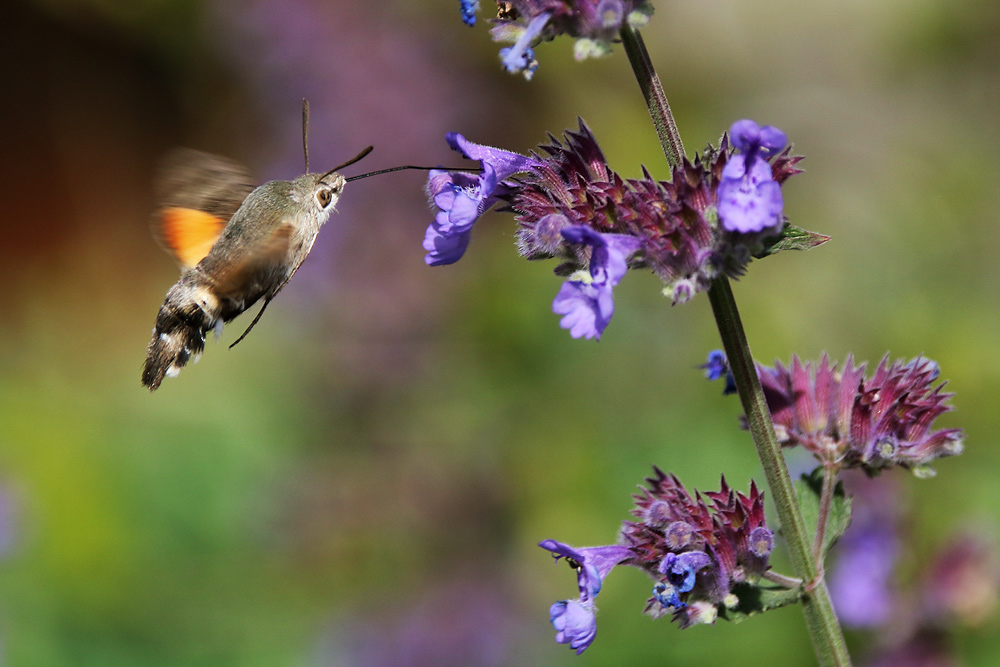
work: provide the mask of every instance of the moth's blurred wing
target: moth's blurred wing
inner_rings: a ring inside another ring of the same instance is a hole
[[[206,256],[230,219],[254,187],[247,171],[238,163],[223,157],[188,149],[174,149],[164,157],[157,180],[157,195],[161,205],[152,219],[153,235],[163,248],[173,256],[183,271],[194,266]]]

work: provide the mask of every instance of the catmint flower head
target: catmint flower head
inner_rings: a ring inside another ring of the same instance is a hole
[[[657,580],[652,596],[647,602],[646,612],[656,617],[671,611],[682,627],[716,618],[706,614],[703,605],[688,609],[695,602],[712,606],[733,604],[733,585],[753,580],[766,571],[774,535],[766,525],[763,508],[763,496],[752,483],[749,497],[731,490],[723,478],[720,491],[691,496],[678,479],[656,468],[654,477],[647,479],[648,487],[635,497],[636,507],[632,513],[639,520],[624,522],[622,530],[623,543],[629,545],[636,556],[627,563],[643,569]]]
[[[581,120],[577,132],[566,132],[562,142],[553,138],[534,155],[540,165],[518,178],[519,187],[509,189],[501,197],[517,215],[519,251],[529,259],[556,257],[564,261],[556,272],[566,276],[588,268],[593,275],[593,236],[581,242],[564,234],[567,243],[554,249],[551,230],[553,216],[571,226],[587,226],[605,238],[634,239],[628,246],[618,244],[629,269],[649,268],[665,282],[664,293],[672,297],[675,303],[684,303],[699,291],[705,291],[719,274],[737,278],[743,274],[747,264],[760,250],[763,238],[779,230],[731,231],[718,224],[715,199],[727,163],[730,159],[726,137],[718,151],[711,151],[676,168],[670,182],[656,181],[644,170],[642,179],[624,179],[610,168],[592,133]],[[611,315],[611,285],[597,281],[597,286],[575,274],[576,285],[564,288],[555,305],[562,311],[584,314],[586,305],[593,315],[574,334],[598,339]],[[797,172],[795,158],[784,159],[780,165],[783,180]]]
[[[954,395],[941,392],[945,383],[932,387],[939,374],[938,364],[924,358],[890,363],[886,354],[870,378],[865,377],[865,363],[855,367],[852,357],[848,357],[841,371],[824,356],[818,364],[803,363],[795,356],[789,369],[777,362],[774,369],[758,365],[758,374],[780,442],[785,446],[802,445],[823,463],[848,468],[861,468],[870,475],[896,465],[910,469],[919,475],[934,474],[928,465],[935,458],[962,453],[964,435],[961,429],[930,430],[934,419],[953,408],[945,403]]]
[[[716,204],[727,165],[750,154],[759,161],[778,144],[761,129],[756,143],[740,134],[746,155],[731,156],[727,136],[718,148],[674,168],[671,181],[656,181],[644,169],[642,179],[624,179],[610,168],[590,129],[580,119],[578,132],[567,131],[562,142],[550,136],[550,143],[541,146],[530,157],[468,142],[461,135],[449,134],[449,144],[469,158],[481,161],[482,174],[432,172],[428,189],[439,211],[424,241],[427,264],[451,264],[464,254],[474,220],[499,200],[516,215],[518,249],[527,259],[558,258],[561,262],[555,272],[568,278],[552,305],[573,337],[600,339],[614,312],[613,290],[628,269],[649,268],[665,282],[664,293],[680,304],[709,287],[718,276],[741,277],[751,259],[766,254],[764,241],[782,229],[772,227],[751,231],[731,230],[720,224]],[[797,172],[797,158],[788,156],[787,149],[770,164],[774,188]]]
[[[551,539],[538,543],[558,560],[565,559],[577,574],[578,599],[559,601],[550,608],[550,619],[557,632],[556,642],[568,644],[579,653],[588,647],[596,635],[595,600],[609,572],[618,565],[637,566],[656,581],[644,610],[655,618],[671,612],[682,628],[703,623],[714,623],[721,608],[733,608],[740,603],[732,588],[737,584],[752,584],[769,568],[768,559],[774,543],[773,533],[765,524],[762,495],[752,482],[749,496],[730,490],[723,477],[720,491],[691,496],[676,477],[654,467],[655,476],[646,480],[649,486],[635,496],[636,506],[631,513],[639,520],[622,522],[619,544],[578,549]]]
[[[623,26],[640,27],[647,22],[652,13],[652,6],[644,0],[513,0],[500,4],[491,34],[494,41],[514,43],[509,47],[504,47],[500,53],[503,66],[510,73],[521,73],[529,80],[538,66],[533,47],[544,41],[549,41],[560,35],[568,35],[576,39],[574,54],[577,60],[611,53],[611,43],[617,39],[618,33]],[[462,18],[468,23],[466,6],[463,2]]]

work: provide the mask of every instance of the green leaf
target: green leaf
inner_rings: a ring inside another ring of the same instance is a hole
[[[765,241],[763,250],[757,257],[772,255],[785,250],[807,250],[826,243],[831,237],[806,230],[790,224],[786,224],[782,231],[781,235],[771,240]]]
[[[728,608],[719,605],[719,617],[734,623],[738,623],[770,610],[794,604],[800,600],[802,592],[798,589],[788,589],[769,582],[763,581],[758,585],[743,583],[736,585],[733,589],[733,594],[740,600],[734,608]]]
[[[818,518],[823,479],[823,470],[820,465],[808,475],[803,474],[799,480],[795,482],[795,486],[804,520],[810,533],[815,536]],[[835,487],[825,531],[822,554],[825,556],[831,547],[849,526],[851,518],[851,499],[845,495],[842,484],[838,481]]]

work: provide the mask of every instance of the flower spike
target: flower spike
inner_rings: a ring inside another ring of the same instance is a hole
[[[865,378],[865,363],[855,367],[852,356],[847,358],[841,371],[824,356],[817,365],[793,357],[790,369],[777,362],[773,368],[758,365],[758,373],[780,442],[787,447],[802,445],[825,464],[848,468],[861,468],[872,475],[892,466],[901,466],[921,475],[933,474],[928,464],[936,458],[962,453],[964,436],[960,429],[930,430],[934,419],[953,408],[946,404],[953,394],[942,392],[944,384],[932,387],[940,372],[937,363],[921,357],[908,361],[899,360],[889,363],[888,355],[884,356],[871,378]]]
[[[702,623],[714,623],[721,609],[739,603],[733,590],[736,585],[752,585],[769,567],[768,559],[774,543],[773,534],[766,525],[763,508],[763,496],[752,482],[749,495],[732,491],[723,477],[719,492],[691,495],[676,477],[654,468],[655,476],[647,479],[648,486],[635,496],[636,506],[632,513],[638,520],[623,522],[619,544],[599,547],[577,548],[549,539],[538,543],[558,560],[565,559],[577,573],[578,599],[556,602],[550,610],[550,620],[557,631],[556,642],[567,643],[580,654],[592,643],[596,634],[595,600],[609,572],[619,564],[641,568],[655,580],[652,595],[647,601],[646,612],[657,618],[671,612],[682,628]]]
[[[472,143],[459,134],[448,134],[449,144],[468,158],[481,161],[482,173],[432,171],[427,188],[438,211],[425,236],[426,263],[434,265],[452,264],[464,255],[475,220],[499,201],[516,214],[518,249],[527,259],[556,258],[562,260],[555,272],[568,278],[553,301],[553,311],[562,317],[560,323],[575,338],[600,339],[614,313],[613,289],[628,269],[649,268],[665,282],[664,292],[675,304],[686,302],[721,275],[738,279],[752,259],[778,251],[764,242],[782,231],[780,210],[760,206],[760,193],[777,188],[779,194],[768,201],[780,203],[780,183],[795,173],[796,160],[783,152],[773,159],[779,176],[772,177],[772,167],[766,160],[786,144],[782,131],[744,120],[733,125],[733,144],[743,152],[732,157],[727,136],[718,149],[675,167],[671,181],[655,181],[644,168],[641,179],[624,179],[611,169],[591,132],[581,119],[577,131],[567,131],[561,140],[553,137],[529,156]],[[727,196],[752,214],[745,215],[720,222]],[[766,224],[758,224],[760,210],[771,210]],[[743,192],[750,183],[754,192]]]

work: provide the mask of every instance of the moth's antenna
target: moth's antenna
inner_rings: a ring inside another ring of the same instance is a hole
[[[305,173],[309,173],[308,133],[309,127],[309,103],[307,99],[303,97],[302,104],[302,125],[303,143],[305,166]]]
[[[357,155],[346,162],[323,174],[320,178],[320,181],[327,176],[359,161],[366,156],[373,150],[373,146],[368,146]]]
[[[373,176],[391,172],[409,169],[424,170],[424,171],[437,170],[469,172],[481,172],[482,168],[457,168],[429,167],[410,165],[406,165],[379,170],[367,173],[346,178],[345,180],[348,182]]]

